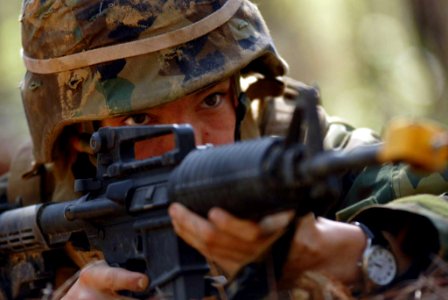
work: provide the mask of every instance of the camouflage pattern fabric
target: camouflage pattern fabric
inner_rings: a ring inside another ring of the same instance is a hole
[[[244,74],[254,72],[271,79],[286,73],[286,65],[277,54],[266,26],[255,5],[245,0],[236,14],[225,24],[206,35],[181,45],[156,52],[64,72],[46,75],[27,72],[21,88],[25,110],[33,142],[36,161],[42,163],[52,161],[52,148],[55,140],[65,126],[82,121],[98,120],[117,115],[141,111],[176,99],[240,71]],[[28,57],[39,59],[59,57],[87,50],[159,35],[194,23],[220,8],[226,0],[167,1],[153,0],[138,1],[88,0],[67,1],[60,0],[38,1],[25,0],[21,17],[23,50]]]

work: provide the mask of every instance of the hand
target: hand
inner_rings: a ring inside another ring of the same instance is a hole
[[[235,217],[220,208],[212,208],[208,215],[208,219],[204,219],[178,203],[174,203],[169,207],[169,211],[175,231],[178,235],[207,258],[215,263],[225,272],[228,277],[233,277],[241,267],[254,260],[264,253],[282,232],[293,216],[292,212],[284,212],[272,215],[266,217],[258,223],[248,220],[243,220]]]
[[[351,284],[358,281],[361,275],[361,270],[358,265],[366,245],[366,237],[359,227],[354,225],[330,220],[323,218],[317,218],[312,214],[307,214],[299,220],[294,238],[283,273],[282,285],[286,287],[294,286],[296,280],[303,272],[312,271],[327,275],[331,278],[336,279],[345,284]]]
[[[136,292],[144,291],[147,286],[149,281],[146,275],[120,268],[110,267],[105,261],[98,261],[88,265],[84,268],[81,271],[78,279],[63,298],[63,300],[86,300],[127,299],[131,299],[126,297],[118,295],[116,291],[125,290]]]

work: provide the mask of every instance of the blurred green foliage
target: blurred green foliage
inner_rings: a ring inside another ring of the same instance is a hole
[[[365,126],[381,131],[385,123],[392,117],[400,116],[432,118],[445,123],[443,112],[447,109],[447,83],[446,70],[440,58],[423,44],[415,18],[415,11],[425,4],[429,7],[437,1],[427,1],[391,0],[368,0],[364,1],[352,0],[257,0],[259,5],[273,34],[279,50],[291,66],[291,76],[309,83],[316,83],[320,86],[324,105],[330,113],[346,118],[358,126]],[[441,6],[448,12],[448,2]]]
[[[0,148],[0,173],[1,175],[2,166],[1,162],[8,162],[11,157],[26,137],[27,133],[27,127],[21,103],[19,91],[19,84],[25,70],[21,61],[20,52],[20,30],[19,25],[20,5],[20,1],[16,1],[0,0],[0,83]]]
[[[416,11],[424,0],[287,0],[255,0],[266,19],[280,52],[290,65],[290,76],[308,83],[319,85],[324,105],[330,114],[341,116],[349,120],[356,126],[373,128],[380,131],[390,118],[400,115],[415,117],[428,117],[444,122],[444,113],[448,107],[446,66],[441,53],[430,49],[431,42],[423,37],[424,31],[416,21]],[[20,56],[20,36],[19,25],[20,1],[0,0],[0,79],[0,124],[2,128],[0,139],[19,140],[27,134],[25,118],[21,107],[18,87],[24,71]],[[442,4],[442,8],[429,12],[448,11],[448,3]],[[426,0],[425,7],[432,5],[438,0]],[[434,15],[434,19],[446,20],[447,18]],[[436,34],[431,40],[438,40]]]

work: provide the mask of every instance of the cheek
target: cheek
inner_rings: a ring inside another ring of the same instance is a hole
[[[234,142],[235,121],[235,117],[230,117],[226,118],[216,118],[213,122],[203,125],[199,131],[200,138],[196,138],[198,143],[204,144],[209,143],[217,145],[232,143]]]
[[[229,126],[229,128],[227,129],[218,130],[214,129],[206,130],[202,132],[202,139],[201,144],[212,143],[210,144],[219,145],[233,143],[234,141],[234,126]]]

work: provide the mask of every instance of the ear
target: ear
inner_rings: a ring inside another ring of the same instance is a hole
[[[93,150],[90,146],[90,139],[94,131],[99,129],[101,123],[94,121],[87,121],[82,123],[72,124],[73,128],[72,133],[69,139],[70,148],[74,150],[78,153],[82,153],[93,154]]]
[[[86,128],[86,124],[77,124],[76,123],[75,128],[76,133],[71,136],[69,140],[69,141],[71,148],[75,150],[76,152],[81,153],[93,154],[93,150],[90,146],[90,140],[93,129],[91,128]]]
[[[76,150],[76,152],[82,153],[86,153],[92,155],[93,155],[93,151],[91,147],[90,146],[90,136],[85,138],[85,134],[78,134],[80,135],[72,136],[70,139],[70,143],[72,148]]]
[[[236,109],[238,108],[240,99],[239,100],[241,92],[242,94],[241,81],[241,76],[239,72],[236,73],[229,78],[231,78],[230,82],[230,86],[232,101],[233,104]]]

